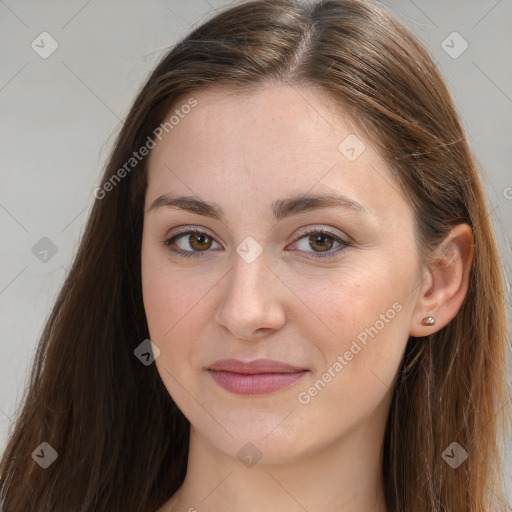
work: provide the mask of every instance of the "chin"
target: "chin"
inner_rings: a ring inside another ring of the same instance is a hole
[[[201,429],[200,435],[206,437],[211,445],[231,457],[236,457],[243,463],[246,458],[257,460],[257,464],[282,464],[295,462],[309,452],[314,453],[316,448],[312,443],[313,439],[304,432],[299,434],[294,427],[289,424],[284,429],[283,422],[287,414],[273,414],[265,418],[263,413],[249,414],[242,418],[238,411],[238,419],[227,419],[221,416],[216,416],[221,424],[226,426],[229,434],[224,429],[220,428],[213,433],[211,429],[205,427]]]

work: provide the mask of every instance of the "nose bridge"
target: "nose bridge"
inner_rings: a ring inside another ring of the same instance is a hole
[[[253,332],[263,328],[278,329],[284,321],[284,314],[276,292],[276,277],[268,266],[269,261],[262,248],[258,249],[253,240],[246,240],[237,247],[232,270],[227,278],[227,284],[217,309],[217,323],[227,328],[237,338],[250,338]]]
[[[259,302],[271,295],[269,277],[273,275],[268,266],[268,258],[259,244],[260,250],[255,246],[253,241],[243,241],[236,249],[237,254],[235,255],[233,269],[229,278],[229,289],[228,293],[249,300],[253,299],[252,295],[261,295],[255,299]]]

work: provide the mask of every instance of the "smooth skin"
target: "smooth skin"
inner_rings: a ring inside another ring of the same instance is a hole
[[[196,511],[293,512],[387,512],[383,494],[382,445],[393,389],[409,336],[425,336],[442,328],[456,315],[466,294],[473,242],[470,227],[462,224],[454,227],[434,258],[426,262],[417,245],[414,213],[383,159],[335,103],[316,89],[274,83],[241,93],[219,86],[193,94],[198,105],[155,146],[149,158],[142,247],[143,298],[151,339],[161,352],[155,363],[167,390],[191,424],[188,470],[183,485],[158,512]],[[224,357],[245,360],[271,358],[309,370],[302,378],[286,389],[262,395],[236,395],[220,387],[204,368]],[[361,207],[333,206],[290,214],[278,221],[273,217],[272,203],[299,195],[324,193],[342,194]],[[165,205],[150,207],[162,194],[193,197],[222,207],[225,218],[221,220]],[[333,365],[370,326],[382,325],[334,377]],[[352,133],[366,148],[353,162],[338,147]],[[249,264],[236,249],[249,236],[263,252]],[[304,404],[299,400],[331,368],[331,380]],[[237,455],[240,451],[262,457],[250,467]],[[437,320],[435,326],[425,327],[420,321],[429,314]],[[205,234],[182,234],[186,228],[197,228]],[[187,259],[172,249],[195,254]],[[323,229],[332,233],[323,237],[314,230]],[[395,305],[395,315],[387,313]]]

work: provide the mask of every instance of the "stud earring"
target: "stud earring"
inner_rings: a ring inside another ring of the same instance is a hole
[[[435,320],[432,316],[428,316],[422,319],[422,324],[425,326],[431,326],[435,324]]]

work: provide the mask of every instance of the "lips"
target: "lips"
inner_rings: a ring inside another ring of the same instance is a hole
[[[269,359],[259,359],[248,362],[244,362],[236,359],[225,359],[214,362],[206,369],[215,382],[225,389],[236,394],[261,394],[274,392],[288,387],[304,376],[309,371],[302,367],[293,366],[285,363]]]

